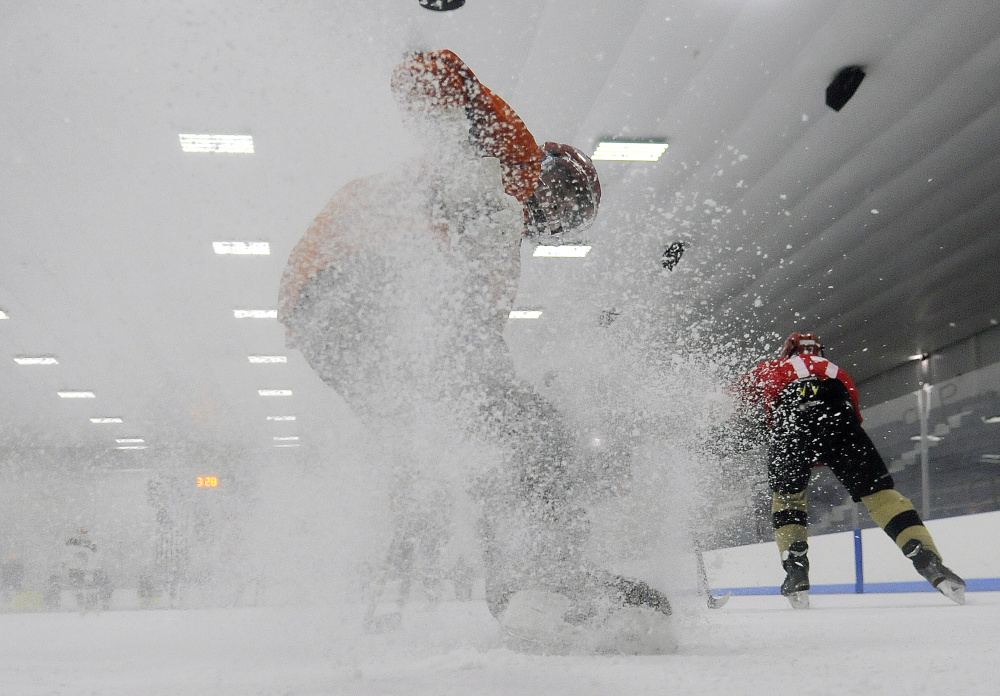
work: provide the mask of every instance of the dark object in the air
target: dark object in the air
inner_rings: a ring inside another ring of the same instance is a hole
[[[684,242],[678,241],[670,245],[665,251],[661,260],[662,266],[667,269],[672,271],[680,259],[683,254],[685,247]]]
[[[615,308],[606,310],[602,310],[598,321],[598,325],[605,328],[611,325],[620,313]]]
[[[826,89],[826,104],[834,110],[839,111],[855,93],[865,76],[865,73],[861,66],[846,66],[840,70]]]
[[[419,5],[429,10],[440,11],[447,11],[457,9],[463,6],[466,0],[419,0]]]

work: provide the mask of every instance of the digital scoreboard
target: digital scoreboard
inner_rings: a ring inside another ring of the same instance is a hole
[[[219,480],[217,476],[197,476],[197,487],[202,488],[217,488],[219,485]]]

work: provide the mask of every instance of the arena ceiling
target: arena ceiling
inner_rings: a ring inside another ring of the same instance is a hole
[[[544,310],[537,324],[510,323],[509,342],[521,353],[559,344],[560,336],[617,316],[624,325],[663,321],[682,342],[691,326],[710,327],[720,341],[745,341],[750,355],[792,330],[817,330],[840,362],[861,381],[987,329],[1000,318],[1000,5],[980,0],[796,1],[784,0],[469,0],[456,12],[429,12],[413,0],[367,3],[332,0],[292,3],[130,2],[63,5],[4,3],[0,40],[0,311],[3,442],[9,458],[32,456],[40,447],[73,448],[121,467],[123,440],[142,439],[140,456],[177,446],[238,447],[279,457],[278,444],[314,445],[350,412],[285,344],[274,319],[236,319],[233,310],[275,308],[278,281],[288,253],[332,193],[349,180],[390,167],[415,153],[401,129],[387,85],[391,68],[408,50],[450,48],[518,111],[538,140],[570,142],[590,152],[602,140],[665,140],[670,148],[656,163],[598,162],[604,192],[600,219],[582,240],[593,247],[586,259],[534,259],[526,248],[518,307]],[[183,153],[178,136],[185,133],[247,134],[253,137],[254,154]],[[840,112],[824,104],[825,88],[842,67],[861,65],[867,76]],[[268,241],[269,255],[217,255],[213,241]],[[672,272],[659,265],[663,249],[683,240],[686,254]],[[288,355],[287,363],[251,364],[250,355]],[[52,357],[58,364],[20,365],[15,357]],[[260,389],[291,389],[292,397],[261,397]],[[93,392],[93,398],[62,398],[66,391]],[[296,421],[266,420],[294,413]]]

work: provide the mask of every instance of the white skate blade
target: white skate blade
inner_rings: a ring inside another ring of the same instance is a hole
[[[961,605],[965,605],[965,587],[959,583],[948,580],[943,580],[937,587],[938,591],[957,604]]]
[[[708,608],[715,609],[721,608],[728,602],[732,595],[731,591],[725,595],[717,596],[709,594],[707,600],[707,604]]]
[[[786,596],[793,609],[808,609],[810,605],[809,602],[809,594],[807,589],[796,593],[792,593]]]

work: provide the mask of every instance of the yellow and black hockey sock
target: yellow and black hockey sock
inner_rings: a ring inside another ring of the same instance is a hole
[[[800,492],[788,494],[774,492],[772,499],[772,523],[775,530],[775,539],[781,554],[788,550],[789,546],[796,541],[807,542],[807,498],[806,489]]]
[[[861,498],[867,507],[872,518],[901,549],[908,541],[916,539],[940,558],[942,558],[930,534],[910,500],[893,489],[887,489]]]

